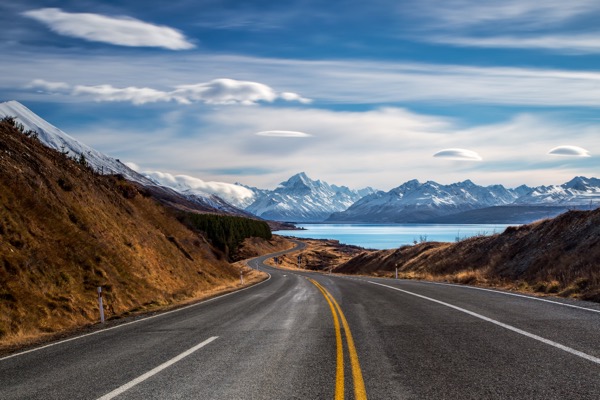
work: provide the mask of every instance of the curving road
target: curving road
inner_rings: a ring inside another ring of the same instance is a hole
[[[250,288],[175,311],[140,320],[36,350],[0,359],[0,399],[364,399],[600,399],[600,305],[563,300],[542,301],[536,298],[462,286],[400,280],[349,277],[272,269],[262,263],[266,256],[250,262],[250,266],[270,272],[271,279]]]

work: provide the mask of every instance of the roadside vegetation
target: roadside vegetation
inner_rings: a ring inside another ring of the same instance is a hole
[[[333,272],[356,274],[367,274],[392,277],[397,267],[400,278],[422,279],[491,286],[536,293],[556,295],[600,302],[600,208],[593,211],[570,211],[557,217],[518,227],[510,227],[500,234],[470,238],[454,243],[423,242],[393,250],[366,252],[351,260],[336,267]]]
[[[178,218],[192,228],[204,234],[212,244],[227,255],[231,259],[236,259],[239,246],[248,238],[255,237],[270,240],[272,236],[269,226],[265,221],[256,220],[242,217],[211,214],[181,213]]]

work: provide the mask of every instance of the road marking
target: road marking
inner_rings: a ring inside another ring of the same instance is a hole
[[[149,320],[185,310],[191,308],[199,306],[206,303],[250,289],[254,288],[270,280],[272,275],[266,272],[269,276],[267,279],[251,286],[231,292],[186,306],[150,316],[140,318],[140,319],[125,323],[120,324],[112,327],[102,329],[89,333],[58,341],[42,346],[17,353],[0,358],[0,361],[2,361],[29,353],[55,346],[61,344],[109,331],[120,328],[137,323],[144,322]]]
[[[153,369],[116,389],[105,395],[99,398],[98,400],[109,400],[121,394],[142,382],[153,376],[172,365],[195,352],[218,338],[219,337],[212,337],[195,346],[166,362]]]
[[[487,317],[451,304],[425,296],[391,286],[371,281],[368,281],[369,283],[381,286],[424,299],[435,303],[440,304],[472,316],[514,332],[554,347],[592,362],[600,365],[600,358],[595,357],[561,344],[553,341],[528,332],[515,327]]]
[[[500,294],[518,297],[525,298],[531,300],[539,301],[572,308],[577,309],[598,313],[600,313],[600,310],[593,309],[556,301],[526,295],[484,288],[472,286],[447,283],[439,282],[422,282],[422,283],[438,285],[446,286],[450,286],[484,291]]]
[[[351,361],[352,372],[354,387],[354,394],[355,400],[366,400],[367,398],[366,390],[359,361],[358,356],[354,342],[349,325],[341,308],[333,296],[321,285],[316,281],[310,278],[309,279],[323,294],[330,304],[333,303],[339,315],[343,325]],[[336,399],[338,399],[337,394],[337,389],[336,392]]]
[[[169,311],[138,319],[138,320],[120,324],[109,328],[105,328],[97,331],[69,338],[31,349],[20,352],[0,358],[0,362],[8,359],[44,349],[86,337],[106,332],[111,330],[121,328],[133,324],[150,320],[151,319],[160,317],[185,310],[194,307],[228,296],[250,289],[254,288],[270,280],[272,275],[265,271],[268,275],[268,279],[248,287],[231,292],[196,303]],[[297,246],[297,247],[275,253],[276,255],[285,254],[288,252],[292,252],[303,249],[305,247]],[[271,254],[250,259],[248,262],[259,261],[264,257],[263,261],[270,258]],[[298,244],[303,244],[300,242],[295,242]]]
[[[344,400],[344,366],[343,345],[339,320],[333,304],[327,295],[325,290],[313,280],[309,279],[322,293],[328,303],[333,316],[336,339],[336,383],[334,400]]]

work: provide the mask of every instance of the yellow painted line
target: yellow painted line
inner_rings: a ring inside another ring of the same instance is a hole
[[[355,400],[366,400],[367,398],[366,390],[356,349],[349,325],[341,308],[335,299],[326,289],[313,279],[309,279],[324,295],[329,304],[333,303],[340,316],[345,333],[351,362]],[[337,318],[337,314],[332,310],[334,317],[334,322]]]
[[[336,311],[326,292],[316,281],[309,279],[322,293],[329,305],[333,316],[336,338],[336,383],[334,400],[344,400],[344,366],[343,347],[340,324]]]

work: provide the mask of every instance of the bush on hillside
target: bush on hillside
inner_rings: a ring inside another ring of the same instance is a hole
[[[229,258],[233,258],[238,248],[246,238],[253,237],[257,237],[269,240],[272,238],[271,230],[266,222],[242,217],[207,214],[186,213],[182,215],[181,219],[194,229],[204,232],[213,245],[225,253]]]

